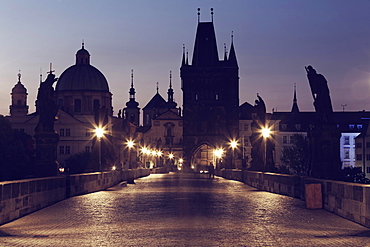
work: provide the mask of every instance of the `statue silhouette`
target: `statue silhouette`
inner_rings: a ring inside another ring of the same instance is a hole
[[[57,113],[58,109],[54,99],[54,91],[53,84],[57,79],[54,74],[50,73],[45,81],[41,83],[38,92],[36,104],[36,109],[39,116],[39,120],[37,125],[34,132],[54,132],[54,127],[55,117]]]
[[[320,123],[327,123],[331,121],[331,116],[333,111],[331,101],[329,89],[327,83],[327,81],[323,75],[317,73],[315,69],[310,65],[305,68],[311,89],[312,94],[314,101],[314,106],[317,113],[318,121]]]

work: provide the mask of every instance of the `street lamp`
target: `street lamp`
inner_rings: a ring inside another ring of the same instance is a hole
[[[135,147],[134,146],[134,142],[132,140],[128,140],[126,143],[127,146],[129,151],[128,153],[129,159],[129,169],[133,168],[131,166],[131,148]]]
[[[271,136],[271,132],[270,128],[265,128],[267,127],[263,128],[262,127],[261,133],[263,137],[264,141],[264,170],[265,172],[267,169],[267,141],[270,136]]]
[[[101,172],[102,170],[102,156],[101,151],[102,153],[101,148],[101,139],[104,135],[105,131],[104,128],[98,127],[96,127],[95,130],[95,134],[98,139],[99,145],[99,168]]]
[[[230,146],[232,149],[232,167],[235,168],[235,148],[236,148],[238,144],[237,141],[233,140],[230,142]]]

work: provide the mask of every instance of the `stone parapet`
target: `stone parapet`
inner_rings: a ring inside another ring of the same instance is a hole
[[[365,226],[370,227],[370,185],[344,182],[340,181],[319,179],[297,176],[283,174],[267,173],[251,171],[231,170],[217,170],[216,175],[229,179],[240,181],[258,189],[275,193],[289,196],[304,200],[305,200],[305,184],[321,184],[323,204],[324,209]]]
[[[150,175],[150,169],[133,169],[131,170],[89,173],[55,177],[49,177],[14,181],[0,182],[0,225],[21,217],[70,197],[89,193],[107,189],[123,181],[131,180]]]

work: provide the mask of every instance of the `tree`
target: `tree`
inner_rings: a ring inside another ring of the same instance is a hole
[[[284,148],[281,159],[282,163],[288,168],[291,173],[295,175],[306,176],[308,175],[309,167],[309,146],[307,138],[304,136],[299,134],[295,134],[293,137],[293,145],[289,147]]]
[[[66,169],[67,169],[69,173],[76,174],[81,173],[94,171],[91,168],[91,164],[92,160],[91,158],[92,156],[90,152],[81,152],[70,156],[65,162],[66,164]]]
[[[13,130],[11,124],[4,116],[0,115],[0,181],[9,180],[20,179],[31,176],[31,171],[33,164],[33,151],[32,140],[31,136],[19,131]]]

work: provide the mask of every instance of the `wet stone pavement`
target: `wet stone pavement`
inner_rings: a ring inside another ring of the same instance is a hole
[[[293,198],[257,190],[242,183],[219,178],[211,179],[197,175],[171,173],[163,175],[151,175],[145,178],[135,180],[136,184],[130,184],[126,187],[117,186],[104,191],[71,198],[4,225],[0,226],[0,246],[165,246],[370,246],[370,229],[347,220],[323,210],[307,210],[303,201]]]

